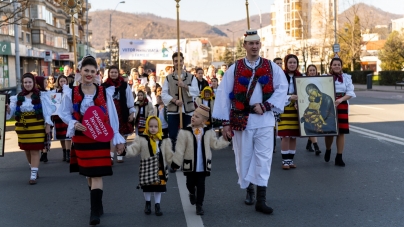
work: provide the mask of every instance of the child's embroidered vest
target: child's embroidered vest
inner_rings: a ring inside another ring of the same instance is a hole
[[[258,82],[262,89],[262,103],[268,100],[272,95],[274,90],[273,85],[273,76],[272,67],[270,61],[266,59],[262,58],[256,68],[255,74],[253,78],[249,90],[248,88],[251,78],[253,74],[252,69],[245,64],[245,60],[243,59],[238,60],[235,64],[234,79],[233,92],[229,94],[232,103],[232,107],[230,113],[230,124],[233,130],[241,131],[245,129],[247,125],[248,119],[250,113],[254,113],[249,103],[252,95],[256,86]]]

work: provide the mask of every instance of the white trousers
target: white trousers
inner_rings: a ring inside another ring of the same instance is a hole
[[[248,187],[249,183],[260,186],[267,186],[268,182],[270,176],[273,152],[273,133],[274,127],[266,127],[262,128],[240,131],[234,131],[233,146],[235,157],[236,167],[239,179],[238,178],[238,183],[243,190]]]

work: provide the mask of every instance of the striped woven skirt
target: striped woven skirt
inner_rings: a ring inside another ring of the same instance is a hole
[[[279,116],[281,120],[278,124],[278,136],[283,137],[299,137],[300,135],[299,126],[299,122],[298,113],[295,107],[294,106],[294,101],[292,101],[290,105],[284,107],[284,113]]]
[[[38,120],[34,112],[22,112],[20,121],[15,124],[15,130],[18,136],[18,143],[21,150],[41,150],[45,148],[45,123],[43,119]]]
[[[57,140],[63,140],[68,139],[70,138],[66,138],[66,136],[68,125],[64,123],[58,115],[53,115],[52,117],[52,121],[53,121],[56,133],[55,132],[56,136],[55,136]]]
[[[92,139],[86,136],[80,131],[76,131],[74,136],[72,138],[72,143],[70,165],[70,172],[79,172],[79,174],[89,177],[97,177],[108,176],[113,174],[111,165],[110,148],[110,142],[99,142]]]
[[[339,134],[349,134],[349,122],[348,111],[349,105],[347,101],[343,101],[345,102],[341,102],[337,107],[337,111],[338,125]],[[337,92],[336,99],[338,99],[344,96],[344,94],[338,94]]]

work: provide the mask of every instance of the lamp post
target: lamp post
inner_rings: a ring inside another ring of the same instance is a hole
[[[116,11],[116,9],[118,6],[118,5],[122,3],[123,5],[125,2],[126,1],[122,1],[118,3],[117,4],[114,10],[114,11],[111,12],[110,15],[109,33],[109,39],[108,37],[109,42],[109,46],[110,46],[109,50],[110,54],[110,64],[112,64],[112,58],[111,45],[112,47],[111,42],[111,34],[112,30],[111,32],[112,18],[112,13]]]
[[[74,69],[76,69],[77,65],[77,53],[76,40],[74,24],[75,24],[75,20],[74,15],[82,11],[82,1],[80,0],[57,0],[58,3],[62,5],[64,12],[70,15],[71,17],[71,25],[73,32],[73,39],[74,59]]]

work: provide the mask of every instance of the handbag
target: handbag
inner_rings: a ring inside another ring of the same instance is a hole
[[[139,175],[139,184],[137,188],[139,188],[139,186],[144,186],[149,185],[156,184],[160,183],[160,178],[158,174],[159,166],[159,155],[157,154],[155,155],[145,159],[140,160]]]

